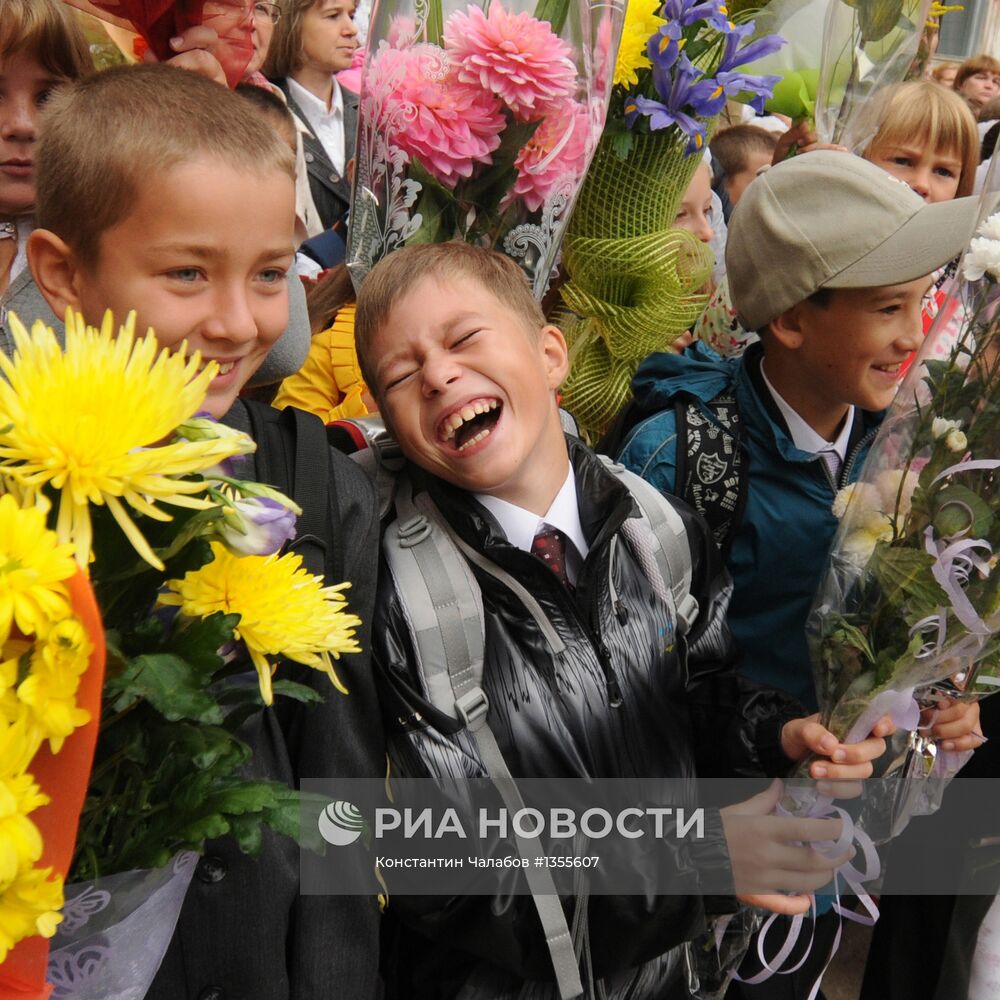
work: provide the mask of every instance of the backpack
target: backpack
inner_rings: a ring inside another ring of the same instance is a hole
[[[333,519],[337,508],[336,481],[329,473],[329,460],[317,461],[317,456],[325,457],[330,446],[323,422],[313,414],[291,407],[278,411],[267,405],[251,400],[243,399],[249,415],[252,436],[259,446],[255,454],[257,479],[285,494],[299,506],[302,512],[296,522],[296,536],[285,549],[299,553],[307,570],[330,581],[340,581],[345,575],[345,554],[340,533]]]
[[[673,402],[677,438],[676,457],[675,494],[696,510],[707,522],[724,559],[727,559],[741,522],[747,498],[749,477],[746,471],[747,456],[743,447],[740,415],[735,398],[724,392],[706,403],[683,392]],[[597,446],[598,453],[614,457],[620,452],[631,430],[653,413],[633,399],[622,411]]]
[[[328,429],[332,445],[350,453],[376,482],[381,514],[391,520],[383,534],[382,548],[408,628],[417,667],[435,709],[466,726],[487,772],[509,810],[516,812],[525,805],[488,722],[489,702],[482,686],[485,654],[485,619],[481,593],[470,563],[501,582],[516,595],[555,655],[566,646],[532,594],[518,581],[468,544],[450,527],[426,492],[414,496],[400,450],[378,417],[334,422]],[[621,532],[657,595],[671,607],[678,635],[685,635],[698,613],[698,603],[691,593],[692,565],[685,529],[679,514],[653,486],[601,455],[604,467],[628,488],[642,516],[625,520]],[[562,1000],[583,994],[578,955],[589,954],[584,886],[578,890],[571,932],[549,869],[531,864],[543,851],[539,837],[518,837],[518,851],[528,865],[523,870],[544,932]]]

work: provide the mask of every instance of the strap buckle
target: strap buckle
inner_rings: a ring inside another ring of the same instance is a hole
[[[455,700],[455,710],[457,715],[467,728],[475,728],[475,724],[485,719],[489,709],[489,701],[482,688],[477,686]]]
[[[430,535],[432,528],[430,521],[422,514],[418,513],[397,524],[396,528],[399,545],[403,548],[410,548],[421,543]]]

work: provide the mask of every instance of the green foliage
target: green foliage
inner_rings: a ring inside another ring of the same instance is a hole
[[[163,866],[178,850],[202,851],[206,840],[231,833],[245,852],[260,851],[263,825],[292,838],[299,835],[301,795],[280,782],[253,778],[250,747],[240,738],[241,727],[264,710],[255,671],[233,637],[240,616],[218,612],[205,618],[182,618],[174,608],[157,608],[157,599],[163,584],[205,564],[211,558],[208,536],[221,513],[218,507],[201,512],[179,507],[172,522],[159,522],[140,515],[136,522],[167,568],[160,572],[141,561],[104,507],[93,507],[96,557],[90,571],[106,628],[107,660],[100,732],[69,881],[81,881],[132,869]],[[274,695],[310,707],[324,698],[307,684],[282,678],[273,682]]]

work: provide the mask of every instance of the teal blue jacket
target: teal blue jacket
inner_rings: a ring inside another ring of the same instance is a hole
[[[652,414],[628,433],[620,461],[665,493],[675,493],[676,451],[676,419],[673,401],[681,394],[707,403],[724,392],[735,396],[743,427],[744,475],[749,477],[746,504],[727,561],[736,586],[729,614],[730,627],[743,653],[741,671],[753,680],[788,691],[811,711],[818,707],[805,634],[805,622],[822,575],[837,524],[831,510],[836,491],[856,479],[883,415],[856,412],[848,453],[836,483],[823,457],[796,449],[783,418],[760,375],[761,345],[755,344],[739,359],[724,360],[701,346],[680,356],[668,353],[653,354],[641,366],[633,382],[634,395],[643,412]]]

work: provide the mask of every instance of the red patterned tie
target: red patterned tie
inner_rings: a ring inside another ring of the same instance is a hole
[[[567,540],[563,533],[558,529],[544,522],[537,532],[532,543],[531,552],[544,561],[547,566],[559,579],[566,587],[571,587],[566,570],[566,554]]]

